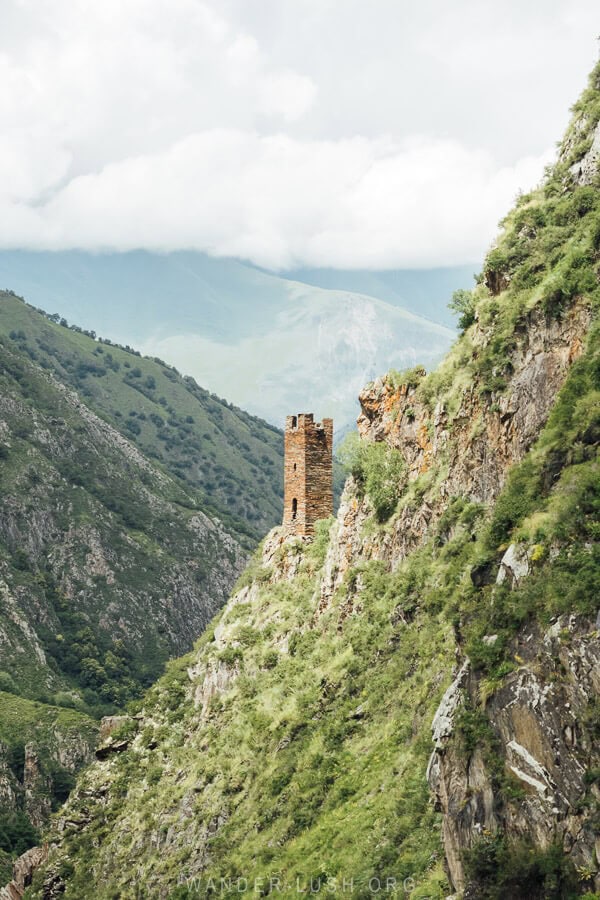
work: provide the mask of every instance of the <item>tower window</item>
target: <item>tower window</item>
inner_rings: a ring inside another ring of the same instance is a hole
[[[293,465],[293,471],[295,472],[297,469],[297,465],[295,462]]]
[[[296,519],[297,515],[297,507],[298,503],[297,498],[293,498],[292,503],[292,520]]]

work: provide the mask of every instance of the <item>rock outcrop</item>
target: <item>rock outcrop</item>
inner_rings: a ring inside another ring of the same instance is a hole
[[[48,857],[48,847],[33,847],[20,856],[15,862],[13,868],[13,879],[5,886],[0,888],[0,900],[22,900],[25,893],[26,888],[30,886],[35,872],[39,867],[45,863]]]
[[[599,122],[594,131],[591,141],[591,145],[582,158],[572,165],[570,170],[573,177],[578,184],[584,186],[592,185],[597,174],[600,163],[600,124]]]
[[[15,699],[16,713],[22,716],[21,738],[9,747],[0,743],[0,806],[6,816],[22,810],[36,830],[47,826],[54,804],[65,799],[65,785],[74,783],[74,777],[93,757],[97,736],[97,727],[94,721],[83,715],[74,715],[70,720],[58,709],[40,709],[33,704]],[[27,721],[27,716],[31,716],[32,721]],[[10,711],[15,714],[15,707]]]
[[[485,759],[480,748],[467,752],[455,730],[453,718],[462,705],[480,706],[481,681],[464,666],[442,701],[433,723],[434,751],[428,768],[428,779],[444,818],[444,848],[453,886],[460,891],[465,889],[464,853],[481,835],[502,828],[506,833],[529,840],[534,847],[547,848],[556,843],[564,848],[580,873],[589,873],[595,891],[600,888],[598,868],[600,848],[594,805],[600,800],[600,788],[587,776],[600,768],[600,749],[595,718],[600,691],[600,647],[595,622],[576,616],[559,617],[549,629],[525,628],[519,634],[514,647],[522,663],[482,707],[496,740],[494,760]],[[510,777],[515,785],[514,799],[508,803],[498,790],[498,764],[502,775]]]
[[[511,355],[504,360],[504,370],[511,372],[501,393],[481,394],[481,384],[475,378],[455,396],[453,412],[448,407],[448,401],[436,403],[432,411],[419,393],[419,382],[397,384],[393,376],[380,377],[360,394],[361,413],[358,419],[358,431],[364,440],[385,442],[402,454],[406,467],[408,485],[437,475],[435,491],[428,488],[419,493],[415,501],[406,503],[384,534],[365,533],[364,524],[371,514],[370,505],[358,501],[355,486],[349,484],[340,504],[336,540],[331,545],[322,582],[322,608],[342,581],[349,567],[370,559],[384,561],[395,568],[410,552],[423,543],[454,497],[466,496],[473,502],[489,505],[497,498],[510,467],[522,459],[544,426],[554,400],[575,360],[583,351],[583,339],[591,319],[589,304],[583,301],[575,305],[563,319],[555,321],[537,309],[527,316],[516,331]],[[494,336],[490,327],[476,327],[472,338],[476,353],[481,353]]]

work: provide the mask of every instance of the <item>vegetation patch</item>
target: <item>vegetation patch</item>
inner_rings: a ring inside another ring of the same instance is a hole
[[[355,480],[360,491],[371,500],[377,522],[383,523],[392,515],[403,490],[406,467],[401,453],[383,442],[373,442],[360,440],[357,433],[352,432],[345,439],[338,452],[338,458]]]

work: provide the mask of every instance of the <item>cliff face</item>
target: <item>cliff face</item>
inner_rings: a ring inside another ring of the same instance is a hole
[[[98,732],[96,723],[84,716],[56,710],[49,716],[49,711],[40,710],[35,726],[22,721],[23,740],[21,758],[15,766],[15,753],[9,745],[0,744],[0,796],[4,813],[22,810],[33,827],[38,830],[46,826],[51,814],[64,799],[75,778],[67,778],[76,775],[81,768],[92,760]]]
[[[510,637],[505,653],[513,669],[490,688],[485,668],[474,671],[458,624],[456,676],[443,698],[433,721],[434,750],[426,773],[438,808],[443,814],[443,845],[452,888],[471,897],[486,896],[483,885],[465,873],[465,860],[471,847],[489,855],[492,865],[500,865],[494,855],[500,834],[523,840],[538,848],[562,847],[578,870],[583,883],[600,885],[597,873],[600,858],[597,773],[600,762],[597,713],[600,684],[597,602],[592,596],[590,615],[544,615],[541,621],[528,621]],[[502,370],[508,375],[500,395],[484,396],[476,379],[462,392],[455,415],[448,415],[448,402],[424,403],[418,385],[421,373],[411,382],[398,384],[393,377],[379,379],[363,391],[358,424],[362,439],[387,442],[404,459],[407,499],[411,483],[425,483],[416,503],[408,500],[381,534],[365,527],[371,510],[349,490],[338,516],[336,539],[330,543],[320,588],[320,611],[324,610],[358,564],[377,559],[394,570],[436,533],[440,544],[451,535],[442,522],[458,496],[490,508],[500,495],[510,469],[525,458],[542,431],[571,367],[583,352],[592,316],[589,304],[578,298],[558,321],[534,309],[515,332],[513,349]],[[548,550],[522,542],[471,568],[471,578],[481,590],[481,602],[494,602],[494,591],[515,589],[537,570],[531,556]],[[590,477],[597,480],[598,400],[593,400],[594,410],[580,458],[591,460]],[[481,740],[465,747],[464,722],[458,726],[465,709],[476,711]],[[475,326],[470,335],[475,358],[494,337],[492,329]],[[561,479],[575,485],[556,457],[551,474],[558,493]],[[598,547],[588,540],[584,548],[598,579]],[[551,557],[570,553],[560,536],[549,549]],[[361,610],[360,588],[346,605],[345,613]],[[481,636],[492,652],[499,634]],[[595,340],[587,350],[598,358]],[[597,523],[597,501],[592,515]],[[577,437],[586,437],[584,426]]]
[[[240,878],[266,892],[333,891],[351,882],[355,896],[367,897],[384,884],[417,898],[446,898],[451,891],[472,898],[569,898],[599,890],[600,657],[597,646],[597,610],[600,587],[600,345],[597,318],[600,301],[600,185],[597,174],[579,179],[577,164],[590,159],[600,108],[599,69],[575,113],[559,162],[542,187],[517,202],[466,306],[466,331],[442,366],[429,376],[417,371],[381,378],[361,394],[360,441],[349,455],[351,470],[337,518],[320,524],[313,541],[286,538],[280,530],[271,531],[224,609],[190,656],[178,661],[148,693],[139,714],[111,737],[55,821],[49,862],[36,875],[32,897],[81,897],[92,878],[96,897],[178,897],[238,891]]]
[[[31,873],[33,865],[45,858],[44,853],[32,853],[26,849],[40,837],[40,830],[47,826],[51,815],[65,801],[79,771],[92,760],[98,735],[98,723],[81,712],[34,702],[6,693],[0,693],[0,844],[3,852],[0,856],[0,884],[9,881],[14,866],[14,885],[4,893],[0,890],[1,899],[21,897],[24,884]],[[25,859],[14,860],[26,851]]]
[[[595,619],[566,614],[544,629],[531,624],[519,631],[511,651],[521,662],[483,706],[480,727],[490,729],[481,746],[466,754],[453,725],[465,706],[475,709],[481,706],[482,678],[472,673],[467,660],[440,704],[433,727],[435,750],[428,767],[429,782],[444,816],[443,834],[447,862],[454,888],[462,891],[468,881],[465,874],[464,851],[482,841],[482,850],[493,858],[495,834],[528,839],[532,846],[546,848],[557,845],[563,848],[577,868],[583,882],[600,884],[597,873],[600,848],[598,837],[598,802],[600,795],[596,781],[600,753],[598,745],[597,712],[600,689],[600,651]],[[513,797],[498,789],[498,762],[513,782]],[[495,742],[496,757],[489,755],[489,742]],[[477,877],[471,887],[471,895],[476,896]]]
[[[590,304],[581,298],[560,320],[552,319],[537,309],[528,312],[515,330],[510,356],[503,360],[504,371],[511,371],[501,392],[484,392],[476,363],[495,338],[493,326],[476,326],[469,335],[472,374],[468,384],[462,371],[459,385],[434,403],[419,386],[426,373],[418,370],[410,381],[399,384],[393,376],[379,378],[361,393],[358,429],[363,440],[384,442],[400,454],[404,464],[405,494],[398,514],[384,533],[364,535],[362,526],[372,511],[351,497],[343,507],[336,543],[328,559],[322,590],[324,602],[342,582],[349,566],[371,559],[382,560],[393,568],[425,540],[454,497],[467,497],[471,502],[489,505],[496,500],[511,466],[522,460],[541,430],[572,363],[580,356],[591,318]]]

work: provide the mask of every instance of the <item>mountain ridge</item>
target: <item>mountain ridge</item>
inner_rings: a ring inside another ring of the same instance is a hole
[[[193,379],[182,377],[175,368],[156,358],[145,358],[139,352],[96,337],[95,332],[85,332],[78,326],[68,327],[65,319],[35,309],[14,294],[0,293],[0,331],[34,362],[55,374],[59,381],[79,392],[91,409],[105,418],[130,441],[163,465],[187,489],[198,493],[204,505],[230,524],[244,538],[244,533],[256,541],[268,527],[280,518],[282,487],[274,470],[280,463],[282,452],[282,433],[274,427],[246,413],[198,386]],[[249,491],[250,478],[265,477],[265,493],[258,501]],[[236,476],[231,485],[218,483],[230,475]],[[266,471],[260,474],[256,465],[264,465]],[[267,454],[263,461],[258,454]]]
[[[352,273],[343,273],[344,287],[342,291],[293,281],[293,275],[268,272],[235,260],[219,259],[192,252],[153,254],[142,251],[119,254],[94,254],[77,251],[46,253],[0,251],[0,279],[34,304],[65,316],[118,342],[135,345],[149,355],[167,358],[203,385],[267,420],[280,425],[290,408],[325,406],[323,414],[332,414],[343,431],[357,415],[355,396],[365,380],[388,368],[436,361],[444,354],[454,335],[446,306],[450,296],[451,272],[421,272],[407,278],[411,291],[418,289],[415,303],[400,290],[386,284],[383,273],[364,282],[381,287],[386,299],[352,287]],[[368,326],[369,349],[358,350],[339,336],[340,298],[353,308],[361,306],[370,311]],[[332,348],[339,350],[344,366],[331,370]],[[462,268],[457,271],[454,288],[471,282]],[[318,380],[320,368],[330,366],[330,378]],[[318,332],[322,347],[321,353],[314,350]],[[254,372],[257,358],[261,359],[262,368]],[[403,312],[418,316],[417,320],[404,317]],[[330,397],[330,383],[339,385]],[[427,308],[427,319],[419,314]]]

